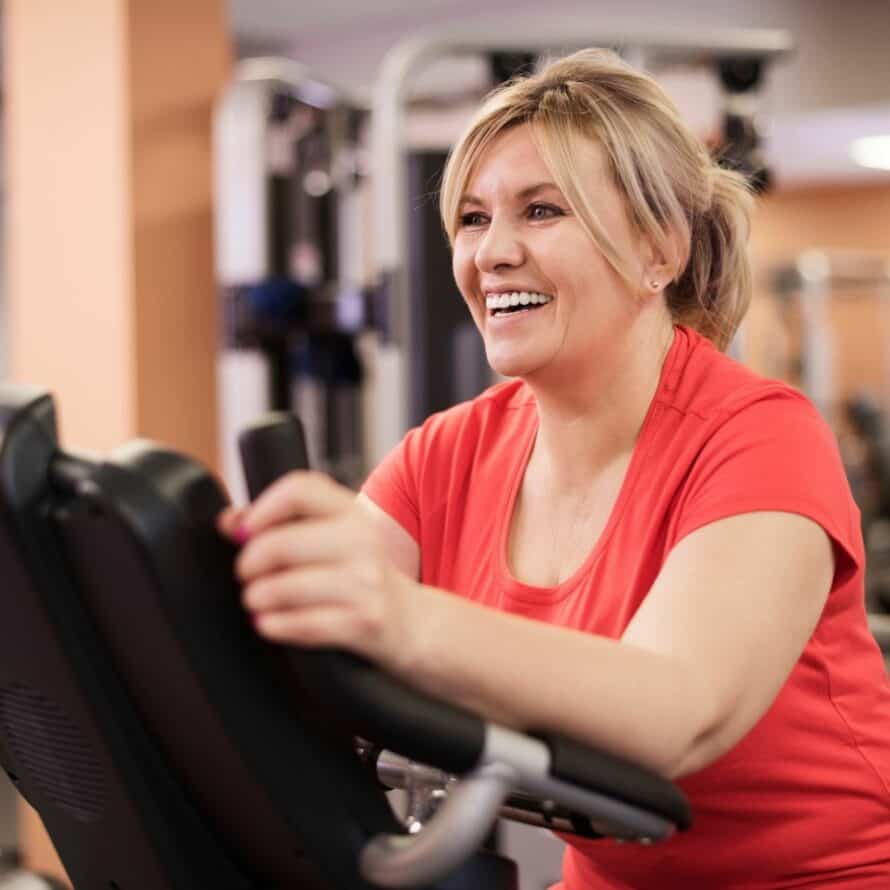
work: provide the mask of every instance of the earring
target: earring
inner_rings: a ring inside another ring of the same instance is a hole
[[[660,288],[660,284],[658,281],[652,280],[654,281],[650,281],[650,287],[654,290],[659,290]]]

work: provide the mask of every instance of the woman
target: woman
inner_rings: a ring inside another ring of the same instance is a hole
[[[512,379],[416,428],[370,476],[359,498],[318,474],[294,474],[280,481],[245,511],[227,511],[220,528],[246,542],[237,566],[258,631],[269,639],[358,651],[410,683],[507,725],[549,729],[637,761],[679,782],[689,797],[697,820],[691,831],[652,848],[570,839],[562,886],[568,890],[600,888],[873,888],[890,886],[890,688],[863,607],[863,550],[858,520],[832,435],[810,404],[790,387],[758,377],[722,354],[749,303],[749,273],[745,254],[750,198],[741,178],[716,166],[657,85],[607,51],[577,53],[491,95],[451,154],[441,193],[442,218],[452,244],[455,277],[496,371]]]

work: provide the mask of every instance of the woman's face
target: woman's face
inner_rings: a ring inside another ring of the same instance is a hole
[[[639,312],[639,298],[602,255],[571,210],[538,151],[527,124],[504,131],[483,154],[470,179],[460,207],[460,224],[454,241],[453,270],[459,288],[484,340],[489,363],[501,375],[569,382],[579,374],[596,371],[620,343]],[[641,241],[630,225],[620,193],[610,181],[599,147],[591,141],[589,151],[575,161],[602,224],[642,285]],[[508,313],[496,306],[519,294],[520,308]]]

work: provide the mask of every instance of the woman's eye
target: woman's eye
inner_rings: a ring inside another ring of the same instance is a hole
[[[480,225],[484,223],[485,219],[483,214],[479,212],[473,211],[472,212],[468,212],[461,215],[459,220],[460,226],[465,227]]]
[[[536,203],[529,206],[527,213],[529,217],[534,220],[543,220],[563,215],[563,211],[560,208],[553,205]]]

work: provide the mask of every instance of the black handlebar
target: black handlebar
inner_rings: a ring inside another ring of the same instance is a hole
[[[331,650],[309,650],[291,647],[288,656],[310,693],[340,713],[347,714],[356,734],[420,763],[435,764],[438,768],[461,776],[480,765],[485,750],[486,724],[473,713],[425,695],[381,671],[365,659],[346,652]],[[595,790],[606,789],[617,798],[645,806],[685,828],[692,822],[685,797],[672,783],[622,759],[591,750],[571,740],[547,733],[538,736],[551,750],[553,776]],[[249,494],[254,500],[268,484],[292,470],[309,469],[302,425],[294,415],[280,412],[269,414],[240,434],[239,443]]]
[[[484,751],[485,724],[473,714],[424,695],[383,673],[366,660],[345,652],[330,650],[304,650],[294,647],[289,656],[312,694],[335,706],[336,710],[350,715],[350,721],[363,736],[421,762],[434,763],[451,772],[463,774],[477,765]],[[239,437],[238,442],[250,497],[255,500],[269,484],[291,471],[309,469],[303,429],[299,419],[291,414],[275,411],[245,430]]]

